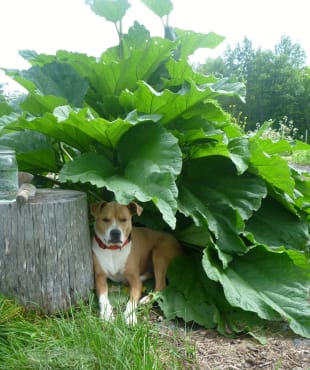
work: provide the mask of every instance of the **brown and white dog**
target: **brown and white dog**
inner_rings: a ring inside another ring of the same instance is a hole
[[[132,226],[132,215],[141,215],[143,209],[133,201],[127,206],[112,202],[108,203],[103,201],[97,203],[91,204],[90,208],[95,220],[94,235],[92,244],[96,289],[100,307],[100,317],[105,320],[110,320],[114,319],[113,310],[108,298],[108,288],[107,279],[117,282],[128,282],[130,287],[130,297],[124,313],[125,319],[127,324],[135,324],[137,320],[135,311],[140,299],[142,290],[142,281],[152,277],[149,267],[152,265],[155,277],[155,291],[160,291],[166,286],[166,274],[169,264],[173,258],[181,254],[180,246],[176,239],[171,235],[146,228]]]

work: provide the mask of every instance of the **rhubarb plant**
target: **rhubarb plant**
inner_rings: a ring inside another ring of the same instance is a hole
[[[255,329],[269,320],[285,320],[295,333],[310,338],[310,315],[309,294],[310,286],[309,241],[310,186],[309,175],[295,171],[283,157],[284,153],[309,149],[307,144],[285,140],[271,141],[262,134],[269,124],[265,124],[253,135],[243,132],[220,106],[218,98],[224,95],[235,95],[243,98],[245,86],[199,73],[188,63],[188,57],[198,48],[215,48],[224,38],[212,32],[206,35],[174,28],[169,25],[169,15],[173,7],[170,0],[142,1],[162,20],[166,37],[152,37],[145,26],[136,22],[125,34],[121,23],[130,5],[127,0],[90,0],[86,2],[96,14],[115,24],[119,37],[119,44],[104,51],[100,58],[61,50],[54,55],[38,54],[34,51],[25,50],[20,53],[32,66],[26,70],[6,70],[6,73],[26,89],[27,93],[20,105],[20,112],[8,114],[7,108],[0,119],[0,145],[10,146],[16,150],[20,170],[26,170],[41,175],[51,172],[56,174],[60,186],[84,190],[90,199],[113,196],[118,202],[125,204],[133,200],[140,202],[144,209],[138,223],[155,228],[167,229],[174,232],[187,251],[186,255],[174,261],[168,273],[169,284],[159,297],[160,306],[168,318],[178,317],[188,321],[194,321],[208,328],[217,328],[221,333],[248,332],[255,336]]]

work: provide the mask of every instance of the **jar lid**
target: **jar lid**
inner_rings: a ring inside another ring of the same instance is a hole
[[[0,146],[0,153],[3,154],[15,154],[15,150],[11,148],[3,146]]]

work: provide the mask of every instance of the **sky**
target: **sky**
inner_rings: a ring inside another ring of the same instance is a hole
[[[29,49],[34,50],[38,53],[54,54],[59,49],[84,53],[89,55],[98,56],[109,47],[117,44],[118,40],[114,25],[93,13],[83,0],[0,0],[0,35],[1,39],[0,60],[0,67],[23,69],[29,68],[29,64],[18,55],[18,50]],[[191,60],[203,62],[207,57],[214,57],[222,54],[228,44],[233,47],[237,42],[241,43],[245,36],[251,40],[254,48],[273,49],[275,45],[280,39],[283,34],[291,37],[293,41],[299,42],[307,54],[310,66],[309,0],[303,0],[287,1],[271,0],[172,0],[174,8],[170,16],[169,22],[171,26],[203,33],[215,32],[227,38],[216,50],[202,49]],[[160,19],[151,12],[138,0],[129,0],[132,6],[128,11],[124,19],[124,31],[136,20],[145,25],[151,32],[152,36],[163,36],[163,29]],[[0,74],[0,81],[4,78]]]

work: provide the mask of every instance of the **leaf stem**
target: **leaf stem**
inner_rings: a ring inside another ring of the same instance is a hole
[[[123,40],[122,25],[122,21],[119,21],[119,27],[117,23],[118,22],[114,22],[115,27],[117,31],[119,39],[119,55],[120,59],[123,59],[124,55],[123,48]]]

